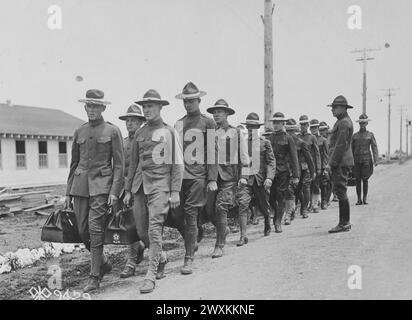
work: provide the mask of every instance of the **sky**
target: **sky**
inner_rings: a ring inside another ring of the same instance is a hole
[[[256,111],[263,120],[264,101],[263,26],[260,16],[264,9],[264,0],[41,0],[1,0],[0,5],[0,102],[11,100],[13,104],[55,108],[85,119],[84,107],[77,100],[84,97],[87,89],[96,88],[104,91],[106,99],[112,102],[104,114],[105,119],[118,125],[125,135],[125,123],[117,119],[132,102],[140,99],[148,89],[155,89],[171,103],[163,109],[163,120],[172,125],[185,114],[182,101],[174,98],[189,80],[208,93],[202,98],[201,109],[203,113],[220,98],[224,98],[237,112],[228,119],[234,126],[245,119],[248,113]],[[400,105],[407,105],[412,119],[409,94],[412,87],[412,39],[411,0],[276,0],[273,16],[274,86],[274,112],[281,111],[288,117],[298,118],[302,113],[332,125],[335,121],[326,105],[342,93],[355,108],[349,111],[354,121],[362,112],[362,63],[356,60],[360,54],[351,54],[352,50],[366,48],[382,48],[371,54],[375,59],[368,62],[368,74],[367,113],[372,120],[367,128],[375,134],[381,155],[387,151],[387,128],[388,100],[384,88],[398,88],[392,97],[391,150],[399,149]],[[347,11],[351,5],[358,5],[362,10],[362,29],[350,30],[346,24],[350,16]],[[52,5],[59,5],[62,15],[62,29],[52,30],[48,26],[49,15],[48,8]],[[83,76],[83,82],[75,81],[78,75]]]

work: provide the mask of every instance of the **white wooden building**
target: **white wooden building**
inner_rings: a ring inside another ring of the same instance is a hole
[[[6,104],[0,104],[0,187],[11,187],[64,184],[67,178],[70,161],[72,141],[75,129],[85,122],[78,118],[59,110]]]

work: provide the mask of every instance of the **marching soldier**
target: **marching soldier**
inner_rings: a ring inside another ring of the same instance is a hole
[[[315,183],[316,175],[320,175],[321,169],[320,155],[317,140],[315,136],[308,132],[309,126],[309,119],[307,115],[303,115],[299,118],[299,122],[301,131],[298,137],[305,141],[309,148],[314,163],[315,169],[315,174],[311,178],[311,182],[307,182],[302,185],[303,200],[301,204],[305,213],[308,212],[308,205],[311,200],[312,206],[312,211],[315,213],[319,212],[318,205],[318,201],[320,197],[320,193],[318,185]]]
[[[145,119],[141,110],[139,106],[135,104],[132,104],[124,115],[120,116],[119,115],[119,119],[125,121],[127,132],[128,130],[128,135],[123,141],[124,146],[125,166],[125,179],[127,179],[128,170],[131,159],[131,155],[132,145],[135,133],[142,125],[144,123]],[[120,278],[127,278],[133,276],[135,272],[136,267],[143,259],[144,247],[140,241],[135,243],[128,246],[128,258],[125,266],[123,270],[120,274]]]
[[[264,234],[265,236],[269,235],[270,229],[270,208],[268,196],[276,170],[276,162],[270,142],[263,137],[259,137],[258,130],[263,123],[259,123],[259,116],[255,113],[251,113],[247,116],[245,124],[248,131],[248,153],[250,161],[250,167],[252,171],[247,180],[247,184],[240,187],[238,195],[239,199],[239,221],[241,232],[241,236],[237,246],[241,246],[247,243],[248,239],[246,235],[247,222],[247,218],[249,214],[252,197],[254,197],[256,204],[263,215],[265,223]]]
[[[125,188],[126,194],[123,202],[129,206],[132,194],[134,195],[134,214],[139,236],[145,247],[149,249],[149,264],[143,285],[140,289],[140,293],[151,293],[155,287],[155,280],[163,277],[163,272],[167,259],[166,253],[162,251],[162,230],[170,207],[175,208],[179,206],[180,202],[179,194],[184,172],[181,144],[173,128],[163,122],[161,115],[162,106],[170,105],[168,101],[162,99],[158,92],[152,89],[145,93],[142,100],[135,102],[142,107],[147,123],[136,132],[132,147],[132,156]]]
[[[310,130],[312,134],[316,137],[318,145],[320,156],[320,166],[321,170],[320,174],[317,174],[313,182],[314,187],[313,188],[313,198],[312,203],[315,202],[317,207],[313,206],[313,210],[318,207],[318,203],[321,203],[321,209],[327,209],[327,203],[321,198],[322,188],[322,180],[324,176],[328,174],[326,170],[326,166],[328,161],[328,151],[329,147],[328,144],[328,140],[320,134],[319,129],[320,125],[318,119],[312,119],[310,122]]]
[[[247,146],[244,138],[241,132],[237,129],[229,124],[227,119],[229,115],[233,115],[235,112],[224,99],[219,99],[213,106],[208,108],[207,112],[212,114],[217,126],[216,134],[217,146],[218,180],[217,179],[218,191],[216,197],[216,215],[215,219],[216,233],[216,240],[214,252],[212,254],[212,258],[217,258],[222,257],[227,234],[230,232],[227,226],[227,215],[230,207],[233,207],[235,202],[235,190],[237,186],[247,185],[249,158],[247,152]]]
[[[326,209],[330,204],[330,199],[332,194],[332,190],[333,188],[331,178],[331,174],[329,169],[325,169],[324,173],[322,174],[321,185],[321,190],[322,210],[325,206]],[[329,127],[326,122],[321,121],[323,122],[320,122],[319,131],[320,135],[322,135],[326,140],[327,138],[328,145],[328,149],[329,147]],[[328,151],[328,158],[329,156],[329,150]]]
[[[272,146],[276,161],[276,169],[275,178],[272,185],[270,195],[270,202],[274,208],[275,214],[273,219],[276,234],[282,232],[281,224],[285,209],[285,202],[287,198],[290,181],[292,178],[292,183],[295,188],[299,182],[299,167],[296,146],[293,138],[286,133],[284,126],[286,120],[283,113],[279,112],[276,112],[271,120],[273,124],[273,134],[266,135]]]
[[[184,117],[177,122],[175,126],[181,138],[184,152],[194,143],[198,143],[201,150],[195,149],[196,154],[185,154],[185,167],[181,192],[181,205],[184,211],[184,237],[186,253],[183,266],[181,269],[181,274],[191,274],[198,233],[198,226],[197,226],[199,215],[206,202],[206,195],[207,191],[217,191],[217,164],[208,164],[207,157],[207,130],[215,130],[216,126],[214,120],[201,113],[199,107],[202,98],[207,93],[198,89],[194,83],[190,82],[186,84],[181,93],[175,97],[182,100],[187,113]],[[201,139],[197,137],[198,132],[202,135]]]
[[[292,180],[290,180],[287,198],[286,201],[286,208],[285,225],[290,225],[294,217],[296,199],[294,198],[296,193],[302,204],[303,198],[303,194],[298,192],[303,190],[303,185],[307,185],[310,184],[311,177],[314,175],[315,169],[311,154],[308,146],[305,141],[304,141],[296,135],[296,132],[300,130],[295,120],[291,118],[287,122],[285,126],[287,132],[294,140],[296,146],[298,157],[300,179],[298,188],[293,184]],[[301,206],[300,213],[303,219],[308,218],[306,211],[302,205]]]
[[[111,271],[112,266],[103,252],[104,237],[108,208],[117,204],[123,182],[124,158],[122,136],[118,127],[103,119],[102,114],[110,103],[104,100],[104,92],[96,89],[86,91],[86,98],[78,101],[85,104],[85,109],[89,121],[76,130],[74,134],[74,141],[72,147],[72,156],[67,184],[66,199],[66,207],[71,207],[73,202],[80,237],[91,254],[91,267],[89,280],[83,292],[89,292],[99,288],[100,282],[105,274]]]
[[[350,205],[347,193],[348,174],[350,169],[354,164],[353,154],[351,147],[351,140],[353,133],[353,124],[348,114],[347,109],[354,108],[348,104],[346,98],[343,96],[337,96],[329,107],[332,107],[333,116],[337,118],[337,120],[331,132],[330,140],[329,159],[327,167],[331,169],[332,178],[334,187],[334,191],[338,198],[339,202],[339,224],[328,232],[333,233],[348,231],[351,229],[350,218]]]
[[[370,120],[366,114],[362,114],[357,121],[360,127],[359,131],[354,134],[352,138],[352,148],[355,164],[353,169],[356,180],[356,190],[358,199],[356,205],[369,204],[367,203],[368,187],[368,180],[373,173],[373,168],[377,165],[378,157],[378,150],[376,141],[373,133],[366,130],[367,125]],[[361,196],[362,186],[363,182],[363,202]],[[372,148],[372,155],[370,151]]]

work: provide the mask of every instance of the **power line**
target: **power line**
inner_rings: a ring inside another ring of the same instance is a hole
[[[351,51],[351,53],[362,53],[362,57],[358,59],[355,60],[358,61],[362,61],[363,63],[363,89],[362,98],[363,96],[362,102],[363,112],[365,115],[366,111],[366,94],[367,90],[366,79],[366,73],[367,61],[374,60],[374,58],[369,56],[368,56],[367,52],[378,51],[382,49],[378,48],[380,49],[371,49],[363,48],[365,49]]]

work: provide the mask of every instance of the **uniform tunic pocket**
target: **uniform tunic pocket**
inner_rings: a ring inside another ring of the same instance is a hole
[[[108,152],[110,151],[111,143],[111,137],[109,136],[107,137],[99,137],[97,140],[97,152],[102,153]]]

